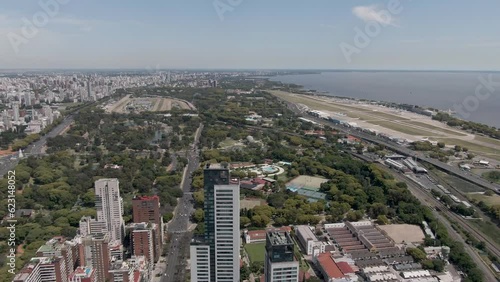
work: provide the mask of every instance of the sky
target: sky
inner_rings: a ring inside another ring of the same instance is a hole
[[[63,0],[9,1],[3,0],[0,12],[0,69],[35,68],[102,68],[167,69],[171,68],[308,69],[480,70],[500,70],[500,16],[500,0],[471,1],[467,0],[396,0],[374,1],[352,0],[159,0],[140,1],[132,0]]]

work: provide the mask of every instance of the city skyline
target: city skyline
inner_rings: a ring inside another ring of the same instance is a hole
[[[500,38],[493,28],[500,23],[495,14],[499,5],[496,1],[487,1],[486,6],[464,1],[446,1],[438,3],[427,1],[378,1],[340,2],[320,1],[313,5],[300,1],[274,1],[270,3],[259,1],[234,1],[231,7],[225,0],[184,2],[179,1],[139,3],[109,1],[105,3],[94,1],[84,3],[57,0],[58,10],[48,16],[46,23],[40,25],[35,35],[12,42],[13,34],[23,36],[22,29],[40,12],[46,11],[37,3],[6,3],[4,11],[0,15],[0,65],[5,69],[85,69],[89,68],[108,69],[310,69],[447,70],[500,70],[492,59],[499,56]],[[379,31],[374,27],[367,46],[355,45],[356,29],[365,30],[372,23],[379,23]],[[342,43],[359,49],[348,61],[342,50]],[[383,11],[389,11],[390,18],[383,18]],[[444,18],[443,11],[449,11]]]

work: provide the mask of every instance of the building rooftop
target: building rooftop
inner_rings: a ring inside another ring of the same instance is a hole
[[[317,239],[313,232],[312,231],[309,226],[305,225],[298,225],[300,226],[296,226],[296,231],[301,234],[301,235],[306,241],[310,240],[317,241]]]
[[[274,245],[288,245],[293,244],[293,242],[290,237],[290,236],[287,232],[281,231],[270,231],[267,233],[267,237],[268,237],[271,244]]]
[[[227,163],[210,163],[212,164],[207,164],[205,165],[205,169],[229,169],[229,164]]]
[[[342,273],[346,275],[347,274],[353,273],[355,272],[350,265],[346,262],[338,262],[337,265],[342,272]]]
[[[340,269],[334,261],[329,253],[321,253],[317,258],[319,265],[328,276],[329,280],[335,278],[342,278],[345,276],[344,275]]]
[[[266,231],[264,230],[251,230],[253,231],[248,231],[247,234],[250,238],[250,240],[254,241],[255,240],[265,240],[266,236]]]
[[[159,200],[159,197],[156,195],[152,195],[154,196],[136,196],[131,200]]]
[[[84,267],[80,266],[76,268],[69,276],[70,279],[74,279],[74,277],[86,278],[91,277],[91,276],[94,271],[91,267]]]

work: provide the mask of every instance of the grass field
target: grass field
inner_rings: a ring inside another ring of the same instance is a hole
[[[410,127],[407,125],[403,123],[397,123],[390,121],[369,121],[369,123],[379,125],[385,128],[411,135],[418,136],[444,136],[441,134],[435,133],[428,131],[416,128]]]
[[[489,181],[493,182],[498,183],[500,184],[500,180],[499,175],[500,171],[496,170],[486,170],[485,172],[481,174],[481,176]]]
[[[250,209],[251,209],[257,206],[259,206],[265,204],[265,200],[261,199],[250,199],[245,198],[245,199],[240,200],[240,209],[245,209],[243,208]]]
[[[222,141],[219,143],[219,147],[224,148],[233,146],[239,142],[230,138],[226,138],[226,139]]]
[[[246,244],[244,248],[249,256],[251,262],[264,262],[265,258],[265,242],[258,242],[260,243],[256,243]]]
[[[481,194],[468,194],[467,197],[474,199],[478,201],[483,201],[486,205],[490,206],[495,205],[500,205],[500,196],[495,194],[491,195],[493,196],[488,196]]]
[[[491,239],[498,244],[500,244],[500,236],[497,235],[500,234],[500,230],[496,225],[489,221],[477,220],[469,220],[472,224],[472,226],[477,226],[478,230],[482,232]]]
[[[462,136],[467,136],[467,134],[456,131],[451,130],[435,126],[426,123],[415,121],[410,121],[407,123],[412,124],[418,126],[420,126],[428,129],[440,131],[451,135]]]
[[[149,111],[169,111],[173,108],[187,109],[191,109],[190,104],[186,101],[177,99],[169,98],[156,97],[156,98],[149,97],[139,98],[131,98],[131,95],[128,95],[111,105],[108,111],[110,112],[123,113],[128,113],[126,106],[132,103],[137,102],[144,102],[149,101],[151,106]]]
[[[475,138],[474,139],[479,141],[482,142],[498,146],[500,146],[500,140],[495,139],[487,137],[481,136],[475,136]]]
[[[455,176],[448,174],[445,173],[437,169],[433,170],[433,172],[435,172],[439,177],[439,178],[443,179],[450,185],[456,189],[464,193],[477,192],[482,192],[486,191],[482,188],[474,184],[461,179]]]
[[[490,147],[476,144],[466,141],[458,139],[452,138],[437,138],[438,143],[439,142],[443,142],[448,145],[458,145],[464,147],[468,147],[469,151],[474,152],[478,154],[486,155],[497,160],[500,160],[500,151],[497,149]]]

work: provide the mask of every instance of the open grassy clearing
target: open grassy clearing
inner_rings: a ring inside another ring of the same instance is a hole
[[[402,115],[386,113],[370,109],[368,109],[367,108],[366,113],[378,118],[392,120],[409,121],[409,119],[401,116]],[[353,108],[353,110],[356,110],[356,108]],[[342,107],[344,107],[343,104]],[[347,107],[349,106],[344,106]]]
[[[239,142],[230,138],[226,138],[226,139],[222,141],[219,143],[219,147],[223,148],[233,146]]]
[[[153,111],[161,111],[161,110],[163,107],[163,105],[165,101],[165,99],[163,99],[157,98],[155,102],[155,107]]]
[[[496,205],[500,205],[500,196],[496,194],[491,195],[493,196],[489,196],[482,194],[468,194],[467,197],[474,199],[478,201],[483,201],[486,205],[491,206]]]
[[[483,156],[493,159],[497,161],[500,161],[500,155],[496,154],[484,154]]]
[[[260,242],[258,243],[254,243],[246,244],[244,248],[249,256],[251,262],[264,262],[265,258],[265,242]]]
[[[241,200],[240,201],[240,209],[251,209],[257,206],[266,205],[265,200],[261,199],[246,198]]]
[[[375,124],[389,129],[407,134],[417,136],[443,136],[432,132],[419,129],[410,127],[404,124],[401,124],[390,121],[370,121],[369,123]]]
[[[448,145],[458,145],[462,147],[467,147],[470,151],[475,152],[479,154],[487,154],[491,156],[496,156],[500,159],[500,152],[498,149],[486,146],[479,145],[477,144],[462,140],[454,138],[439,138],[435,141],[442,142],[443,142]]]
[[[440,170],[436,169],[435,169],[431,171],[436,174],[439,178],[443,179],[450,185],[454,188],[464,193],[477,192],[483,192],[486,190],[474,184],[457,177],[446,173]]]
[[[498,244],[500,244],[500,236],[497,235],[500,234],[500,228],[499,228],[494,224],[490,221],[476,220],[470,220],[469,222],[470,222],[472,227],[476,226],[478,230]]]
[[[474,139],[478,141],[494,145],[499,146],[500,146],[500,140],[495,139],[487,137],[481,136],[476,135]]]
[[[445,128],[439,127],[422,122],[414,121],[410,121],[407,123],[423,127],[429,129],[433,130],[437,130],[451,135],[462,136],[467,136],[467,134],[451,130]]]

